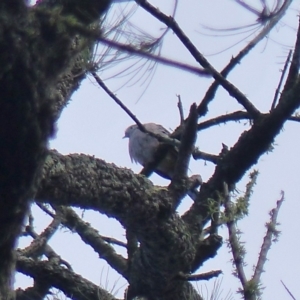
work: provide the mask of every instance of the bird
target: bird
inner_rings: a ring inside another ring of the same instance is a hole
[[[155,166],[154,172],[163,177],[167,179],[171,179],[174,175],[175,167],[178,155],[178,147],[171,145],[162,143],[156,138],[148,134],[149,133],[142,132],[136,124],[130,126],[125,130],[125,134],[124,138],[129,138],[129,154],[132,162],[138,163],[145,167],[152,163],[156,163],[155,159],[158,158],[158,162]],[[162,126],[158,124],[152,123],[143,124],[144,128],[148,131],[154,133],[163,137],[170,137],[170,132]],[[162,151],[161,157],[156,157],[157,152],[160,147],[165,147]]]
[[[123,138],[129,138],[129,154],[132,162],[140,163],[144,167],[148,166],[152,163],[154,163],[154,172],[166,179],[172,180],[175,173],[175,166],[177,161],[179,150],[177,146],[162,143],[156,138],[140,130],[137,124],[129,126],[125,131],[125,134]],[[200,175],[192,175],[189,179],[189,186],[187,194],[195,201],[196,198],[199,193],[197,189],[202,185],[202,179]],[[170,137],[171,133],[161,125],[153,123],[142,124],[147,131],[165,137]],[[163,155],[157,156],[157,152],[162,152]],[[163,151],[157,151],[161,149]]]

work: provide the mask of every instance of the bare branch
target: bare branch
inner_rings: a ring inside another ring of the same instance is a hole
[[[244,254],[245,256],[244,250],[239,240],[235,222],[234,210],[232,209],[232,205],[229,194],[228,185],[224,182],[224,198],[225,214],[227,221],[226,220],[229,236],[229,243],[232,251],[233,261],[240,281],[242,285],[244,292],[247,288],[247,279],[244,270]]]
[[[193,274],[193,275],[181,273],[178,274],[178,278],[181,279],[189,281],[196,281],[205,280],[209,280],[215,277],[217,277],[221,274],[224,273],[220,270],[213,270],[215,271],[210,271],[205,273],[199,274]]]
[[[292,116],[288,118],[288,120],[298,122],[300,122],[300,116],[296,115],[294,116]]]
[[[241,0],[235,0],[235,2],[245,8],[249,11],[256,15],[258,17],[260,16],[260,12],[248,4]]]
[[[91,73],[97,82],[108,95],[124,110],[132,119],[139,127],[144,129],[145,132],[145,130],[142,124],[137,118],[122,102],[105,84],[101,79],[95,72],[91,72]]]
[[[95,252],[99,254],[100,258],[108,262],[111,267],[113,268],[125,278],[128,278],[127,269],[127,261],[121,255],[117,254],[113,247],[107,244],[102,238],[99,234],[90,224],[85,222],[70,208],[62,206],[55,206],[55,210],[62,215],[62,224],[71,230],[76,232],[86,244],[91,246]],[[125,246],[123,242],[121,246]]]
[[[194,145],[196,141],[197,135],[197,122],[198,116],[196,108],[196,104],[192,104],[191,106],[189,115],[184,125],[183,133],[181,137],[181,143],[179,148],[178,157],[176,163],[175,170],[175,174],[169,186],[169,190],[175,195],[173,198],[174,207],[177,207],[179,205],[179,201],[182,199],[183,193],[187,187],[187,184],[182,184],[182,181],[186,181],[187,174],[189,166],[189,162],[194,149]]]
[[[199,131],[203,130],[216,125],[220,125],[221,124],[230,121],[250,120],[252,119],[249,113],[242,111],[238,111],[224,115],[219,116],[200,123],[198,124],[197,129]]]
[[[219,163],[216,168],[214,174],[207,183],[203,184],[200,193],[200,202],[192,205],[189,211],[185,213],[183,217],[186,221],[191,223],[198,222],[205,224],[211,219],[206,208],[208,199],[216,199],[216,191],[222,191],[222,185],[224,181],[228,183],[230,189],[237,182],[252,165],[256,163],[259,157],[267,151],[280,131],[286,121],[300,105],[300,100],[298,96],[300,93],[300,82],[297,82],[290,90],[282,95],[282,99],[273,111],[269,114],[264,115],[260,117],[260,122],[255,122],[250,129],[242,134],[237,142],[228,152],[223,159]]]
[[[209,77],[211,76],[209,72],[201,68],[196,67],[183,63],[173,60],[152,54],[135,48],[131,46],[101,37],[98,36],[98,41],[108,46],[136,55],[141,56],[145,58],[150,59],[168,66],[174,67],[197,75],[205,77]]]
[[[293,300],[297,300],[296,299],[287,287],[281,279],[281,282],[284,287],[289,294],[292,298]]]
[[[69,270],[54,263],[51,263],[47,261],[35,261],[31,259],[21,256],[17,256],[17,270],[35,279],[41,280],[45,283],[62,291],[64,294],[72,299],[84,300],[88,299],[93,300],[97,300],[101,299],[106,300],[117,300],[108,292],[77,274]]]
[[[283,95],[286,93],[297,83],[299,75],[300,59],[300,17],[298,26],[296,43],[295,44],[295,48],[293,52],[293,55],[289,71],[285,85],[281,96],[278,102],[282,101]]]
[[[180,141],[176,139],[165,137],[146,130],[142,123],[138,120],[136,116],[127,108],[119,98],[115,96],[113,92],[107,87],[98,75],[94,72],[92,72],[92,74],[97,82],[112,99],[127,113],[138,126],[141,131],[147,133],[152,136],[154,137],[161,142],[178,147],[179,149],[180,145]]]
[[[271,112],[274,109],[277,103],[277,100],[280,92],[284,77],[285,77],[287,71],[288,65],[290,62],[291,57],[292,53],[292,50],[290,50],[288,55],[283,69],[282,72],[279,83],[276,89],[273,101],[271,107]]]
[[[201,159],[205,161],[209,161],[215,164],[218,164],[220,157],[217,155],[215,155],[203,152],[196,148],[195,148],[193,152],[193,158],[196,160]]]
[[[267,228],[267,232],[264,238],[264,239],[259,256],[255,270],[252,280],[255,284],[259,284],[260,279],[261,275],[264,270],[263,269],[265,263],[267,259],[267,254],[271,247],[272,243],[272,241],[276,241],[277,237],[278,237],[279,233],[276,229],[277,225],[277,219],[278,213],[282,204],[284,200],[284,192],[282,192],[281,195],[281,199],[277,201],[277,205],[276,206],[270,213],[271,219],[269,223],[268,222],[266,226]]]
[[[227,66],[220,73],[225,79],[228,75],[241,61],[259,42],[265,38],[274,27],[281,19],[285,13],[292,2],[292,0],[286,0],[278,11],[274,13],[271,19],[267,24],[256,37],[247,44],[246,47],[241,50],[237,56],[232,58]],[[198,112],[201,117],[206,114],[208,110],[208,105],[213,99],[220,84],[220,83],[217,79],[210,87],[207,91],[203,99],[200,103],[198,107]]]
[[[49,226],[39,235],[36,234],[31,226],[26,226],[26,230],[34,239],[32,243],[22,251],[22,255],[24,255],[28,257],[31,257],[35,259],[44,254],[46,250],[47,244],[49,240],[54,234],[58,229],[61,222],[60,218],[57,214]]]
[[[179,110],[180,120],[180,124],[181,126],[184,122],[184,116],[183,107],[181,99],[181,96],[179,95],[177,95],[178,101],[177,105]]]
[[[259,110],[253,105],[241,91],[227,80],[217,71],[213,67],[199,51],[181,29],[177,23],[173,18],[168,16],[164,14],[145,0],[136,0],[137,3],[156,18],[165,24],[172,29],[179,39],[188,50],[198,63],[208,71],[223,87],[232,96],[243,106],[252,117],[253,119],[257,118],[260,114]]]

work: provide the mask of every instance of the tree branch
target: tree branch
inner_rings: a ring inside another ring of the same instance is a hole
[[[269,223],[267,225],[266,223],[267,230],[261,249],[258,260],[256,265],[254,274],[252,278],[253,282],[258,285],[260,281],[260,278],[263,272],[264,272],[263,268],[267,260],[267,254],[271,247],[272,243],[272,242],[276,241],[279,234],[278,230],[276,230],[277,225],[278,225],[277,221],[278,213],[282,204],[284,200],[284,192],[282,192],[281,199],[277,201],[277,205],[276,206],[270,213],[271,218]]]
[[[282,95],[279,100],[280,103],[282,97],[284,93],[288,93],[297,83],[299,79],[299,75],[300,57],[300,29],[299,31],[300,23],[300,17],[299,20],[297,33],[297,36],[294,50],[293,55],[286,82],[283,90]]]
[[[217,155],[215,155],[203,152],[196,148],[195,148],[193,152],[193,157],[195,160],[200,159],[201,159],[205,161],[209,161],[215,164],[218,164],[220,157]]]
[[[253,120],[252,119],[249,113],[242,111],[238,111],[224,115],[219,116],[200,123],[198,124],[197,129],[199,131],[224,123],[231,121],[249,120]]]
[[[281,282],[284,287],[288,293],[292,298],[293,300],[297,300],[296,299],[287,287],[281,279]]]
[[[227,182],[230,189],[238,181],[250,167],[256,163],[260,156],[267,151],[284,124],[300,104],[300,100],[298,96],[300,93],[300,81],[289,91],[283,94],[277,106],[271,113],[261,116],[253,125],[250,130],[246,131],[242,134],[237,142],[222,159],[217,166],[213,175],[209,181],[202,185],[197,202],[193,204],[191,208],[183,217],[187,222],[194,224],[205,224],[211,218],[207,211],[207,203],[208,199],[217,199],[217,191],[222,191],[222,182]]]
[[[47,246],[47,243],[49,240],[54,234],[58,229],[60,224],[61,224],[61,221],[59,216],[55,216],[55,217],[49,226],[39,235],[37,235],[34,231],[32,227],[28,226],[26,227],[26,231],[34,237],[34,239],[32,243],[22,251],[22,255],[35,259],[44,254]]]
[[[116,253],[113,247],[106,243],[99,234],[98,231],[91,227],[90,224],[85,222],[70,208],[62,206],[55,206],[55,210],[62,216],[62,224],[71,230],[76,232],[80,237],[84,243],[92,247],[94,251],[98,254],[101,259],[103,259],[114,269],[126,279],[128,279],[128,271],[127,260],[120,255]]]
[[[124,225],[133,222],[138,222],[152,215],[156,215],[160,212],[171,213],[171,199],[168,190],[163,188],[154,187],[151,181],[143,176],[134,174],[131,170],[118,168],[114,165],[110,164],[91,156],[81,154],[63,155],[52,149],[49,153],[45,163],[40,186],[35,198],[42,203],[49,199],[51,204],[60,205],[78,206],[84,209],[93,209],[105,214],[110,217],[116,218]],[[128,219],[126,214],[134,207],[138,209],[139,218]],[[145,206],[139,205],[142,198]],[[148,196],[143,195],[147,191]]]
[[[77,274],[67,269],[56,264],[51,263],[48,261],[35,261],[31,259],[20,256],[18,256],[17,261],[17,270],[20,272],[51,286],[61,290],[64,294],[72,299],[84,300],[88,299],[93,300],[97,300],[101,299],[106,300],[118,300],[108,293],[108,292]]]
[[[173,195],[174,209],[179,205],[180,201],[185,194],[188,187],[187,180],[187,175],[190,159],[194,149],[194,145],[196,141],[197,135],[197,121],[198,117],[196,109],[196,104],[192,104],[190,109],[190,113],[185,123],[182,135],[179,149],[178,156],[175,167],[175,174],[171,181],[169,188],[170,191]]]
[[[179,275],[178,273],[178,278],[181,279],[189,281],[194,281],[209,280],[213,278],[218,277],[223,272],[220,270],[216,270],[214,271],[210,271],[205,273],[199,274],[192,274],[194,275],[180,273]]]
[[[231,202],[227,184],[224,183],[224,198],[225,214],[227,221],[227,226],[229,234],[229,242],[231,249],[233,260],[234,265],[237,272],[237,276],[241,283],[244,291],[247,289],[247,279],[244,271],[244,267],[245,263],[244,262],[245,250],[238,238],[238,232],[236,228],[235,221],[236,223],[234,211],[232,208],[233,206]]]
[[[21,229],[30,201],[34,196],[45,157],[48,138],[54,134],[54,124],[67,100],[59,96],[58,88],[61,93],[69,96],[77,80],[72,80],[64,86],[60,85],[67,69],[72,71],[79,52],[75,53],[74,48],[75,31],[71,32],[61,23],[57,13],[53,13],[52,8],[60,5],[64,6],[64,12],[68,14],[67,0],[58,2],[43,1],[44,8],[29,9],[23,1],[14,1],[8,5],[4,2],[1,8],[1,23],[0,38],[1,52],[0,63],[2,67],[0,74],[0,97],[1,101],[0,124],[0,139],[4,146],[1,148],[0,171],[0,199],[0,219],[2,234],[0,238],[0,298],[11,299],[11,283],[14,264],[13,250]],[[96,8],[100,9],[95,13],[95,6],[85,5],[85,11],[93,10],[93,17],[102,15],[109,4],[109,0],[96,3]],[[29,45],[25,50],[24,45]]]
[[[288,66],[289,65],[292,54],[292,50],[290,50],[288,55],[283,69],[282,72],[279,83],[276,89],[273,101],[271,107],[271,112],[274,109],[277,103],[277,101],[281,88],[284,78],[285,77]]]
[[[220,73],[225,79],[228,75],[254,47],[270,33],[270,32],[281,19],[285,13],[292,2],[292,0],[286,0],[276,14],[275,13],[267,24],[256,37],[246,45],[246,47],[241,50],[238,55],[232,58],[227,66]],[[198,107],[198,112],[201,117],[206,114],[208,110],[208,104],[213,100],[217,90],[220,84],[218,80],[216,80],[210,87],[207,91],[206,94],[200,103]]]
[[[95,72],[91,72],[96,81],[103,90],[119,105],[132,119],[139,127],[140,128],[144,128],[142,124],[137,118],[123,103],[105,84],[102,80]]]
[[[163,64],[169,66],[177,68],[181,70],[185,71],[204,77],[210,77],[211,75],[207,70],[197,67],[193,66],[173,60],[156,55],[140,50],[135,48],[130,45],[128,45],[111,40],[102,37],[98,37],[98,41],[103,44],[129,53],[131,54],[140,56]]]
[[[173,18],[166,15],[161,12],[145,0],[136,0],[137,3],[152,15],[173,30],[179,39],[188,50],[198,63],[208,71],[213,77],[217,81],[222,85],[224,89],[240,103],[247,111],[253,119],[257,118],[260,114],[259,110],[249,101],[241,91],[222,76],[219,72],[215,70],[212,66],[193,44],[190,40],[181,29],[177,23]]]
[[[77,206],[82,208],[95,210],[117,219],[125,228],[130,230],[136,235],[140,245],[139,250],[135,254],[131,266],[131,274],[147,274],[144,276],[130,277],[130,284],[135,283],[147,293],[165,293],[167,286],[172,292],[169,296],[182,295],[186,289],[191,289],[190,285],[173,281],[174,276],[180,271],[189,273],[195,252],[194,237],[190,234],[187,226],[173,210],[172,199],[169,191],[165,188],[155,187],[146,177],[139,175],[134,175],[129,169],[122,169],[93,157],[78,154],[63,156],[51,150],[44,166],[43,176],[36,198],[41,202],[49,202],[53,204],[60,204]],[[162,260],[171,262],[162,264]],[[152,289],[153,283],[156,288]]]

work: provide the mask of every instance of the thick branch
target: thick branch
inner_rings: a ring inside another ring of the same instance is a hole
[[[173,287],[172,299],[180,299],[178,295],[182,295],[183,290],[191,287],[185,283],[178,284],[173,278],[179,272],[189,273],[196,252],[193,237],[182,220],[173,210],[170,194],[166,188],[154,187],[148,179],[140,175],[135,175],[127,169],[120,169],[113,165],[92,157],[77,154],[65,156],[51,150],[45,164],[43,178],[36,198],[40,201],[48,201],[53,204],[60,204],[78,206],[82,208],[96,210],[107,215],[118,219],[124,227],[136,235],[140,245],[139,251],[136,251],[132,260],[129,278],[130,284],[138,287],[149,294],[159,295],[166,292],[166,289]],[[150,287],[156,286],[154,290]],[[144,274],[143,277],[137,274]]]
[[[182,217],[192,226],[199,226],[199,222],[203,226],[210,218],[210,214],[208,210],[210,199],[218,199],[218,191],[222,193],[222,185],[225,181],[231,189],[233,185],[238,182],[248,169],[257,162],[261,155],[268,151],[269,147],[273,143],[275,138],[282,128],[284,124],[291,116],[295,110],[299,107],[300,103],[299,95],[300,93],[300,83],[298,79],[290,89],[286,87],[282,95],[276,108],[270,113],[259,117],[259,118],[248,131],[244,132],[232,149],[228,152],[217,166],[213,175],[207,183],[202,185],[198,199],[187,213]],[[296,45],[300,50],[300,25],[298,31]]]
[[[121,255],[117,254],[113,247],[103,241],[97,230],[93,229],[89,224],[85,222],[70,208],[60,206],[55,208],[62,216],[62,224],[69,228],[71,230],[76,231],[83,241],[85,243],[93,248],[95,252],[99,254],[100,258],[105,260],[109,265],[119,273],[126,279],[128,279],[127,268],[127,261]]]
[[[186,213],[184,217],[192,223],[197,222],[204,224],[209,220],[209,215],[207,209],[207,203],[208,199],[216,197],[216,191],[222,191],[222,182],[227,182],[230,187],[240,180],[245,173],[252,165],[256,164],[261,155],[265,153],[273,142],[275,138],[282,128],[286,120],[291,116],[294,111],[300,104],[300,100],[298,96],[300,93],[300,83],[297,83],[290,91],[286,93],[272,113],[263,116],[253,125],[251,129],[243,133],[235,145],[222,160],[215,169],[215,173],[207,183],[202,185],[199,201],[193,205],[189,212]]]
[[[67,269],[56,264],[51,263],[47,261],[36,261],[20,256],[19,255],[17,262],[17,270],[22,273],[32,277],[39,280],[39,281],[63,291],[64,294],[72,299],[83,300],[89,299],[92,300],[97,300],[101,299],[106,300],[110,300],[117,299],[103,289],[89,281],[83,278],[79,275]]]
[[[35,198],[41,202],[49,200],[51,204],[60,205],[69,205],[76,206],[86,209],[93,209],[105,214],[110,217],[116,218],[124,225],[136,224],[142,220],[148,219],[159,214],[167,214],[171,212],[171,200],[167,189],[155,187],[148,179],[143,176],[135,175],[131,170],[118,168],[114,165],[93,157],[81,154],[75,154],[64,156],[55,151],[50,151],[45,163],[41,184]],[[135,218],[129,219],[129,215],[134,209],[136,213]],[[141,199],[144,200],[141,206]]]

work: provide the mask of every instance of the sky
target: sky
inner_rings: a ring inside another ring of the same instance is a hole
[[[245,243],[247,254],[245,260],[247,264],[246,273],[249,279],[256,261],[265,232],[265,223],[269,221],[269,213],[281,196],[281,191],[285,192],[285,199],[278,218],[281,234],[278,242],[272,245],[261,281],[264,288],[263,299],[291,299],[280,282],[284,282],[296,299],[300,299],[297,276],[300,265],[299,250],[300,245],[297,220],[300,208],[299,199],[300,191],[299,124],[288,123],[276,139],[273,152],[263,155],[255,167],[260,173],[251,202],[249,216],[237,224],[243,233],[241,238]],[[78,153],[90,154],[121,167],[128,168],[138,173],[141,169],[140,165],[132,164],[128,152],[128,140],[123,139],[125,128],[134,123],[95,82],[92,77],[88,77],[76,93],[58,121],[56,137],[50,141],[50,148],[57,149],[61,154]],[[201,77],[170,67],[158,64],[152,77],[144,82],[143,71],[128,83],[130,76],[118,78],[117,73],[129,65],[118,64],[113,68],[98,73],[107,85],[139,119],[143,123],[152,122],[160,124],[171,131],[179,125],[179,115],[177,105],[177,95],[181,96],[186,117],[191,104],[200,102],[212,81],[208,78]],[[255,27],[246,27],[243,31],[233,29],[255,23],[256,16],[237,5],[233,0],[179,0],[175,19],[199,50],[218,71],[252,39]],[[298,21],[299,1],[295,0],[283,19],[263,41],[237,66],[228,79],[236,86],[263,112],[268,112],[289,50],[293,47]],[[62,230],[50,240],[50,244],[63,258],[71,263],[75,271],[97,284],[114,290],[117,297],[122,298],[126,283],[93,252],[88,246],[84,245],[76,235],[66,230]],[[201,151],[218,154],[223,143],[230,147],[234,145],[241,133],[249,128],[247,121],[217,126],[198,133],[197,145]],[[221,287],[224,298],[230,290],[234,299],[241,299],[235,292],[240,287],[238,280],[231,275],[232,268],[229,250],[225,242],[216,259],[207,262],[198,272],[205,272],[218,269],[223,270]],[[103,235],[125,240],[124,231],[116,221],[94,212],[86,211],[83,214],[85,220],[89,222]],[[174,59],[196,66],[198,65],[172,32],[168,32],[161,51],[162,56]],[[201,121],[223,114],[242,109],[229,94],[220,87],[215,99],[209,107],[209,113]],[[139,8],[129,21],[155,36],[159,36],[166,27]],[[190,174],[200,174],[205,182],[213,175],[214,167],[211,163],[202,161],[191,161]],[[131,10],[134,3],[113,4],[110,15],[112,19]],[[51,220],[34,206],[36,231],[41,231]],[[172,14],[175,1],[165,0],[162,5],[159,0],[150,2],[168,15]],[[246,175],[237,185],[237,193],[243,194],[248,179]],[[157,185],[168,185],[168,181],[153,174],[150,179]],[[179,209],[180,215],[191,206],[191,199],[185,198]],[[212,289],[213,282],[198,283],[198,289],[204,291]],[[24,286],[30,282],[25,276],[18,275],[16,285]],[[260,9],[261,1],[247,1]],[[226,228],[222,228],[220,232],[226,241]],[[21,240],[20,246],[29,241]],[[117,249],[120,253],[124,253],[123,249]]]

